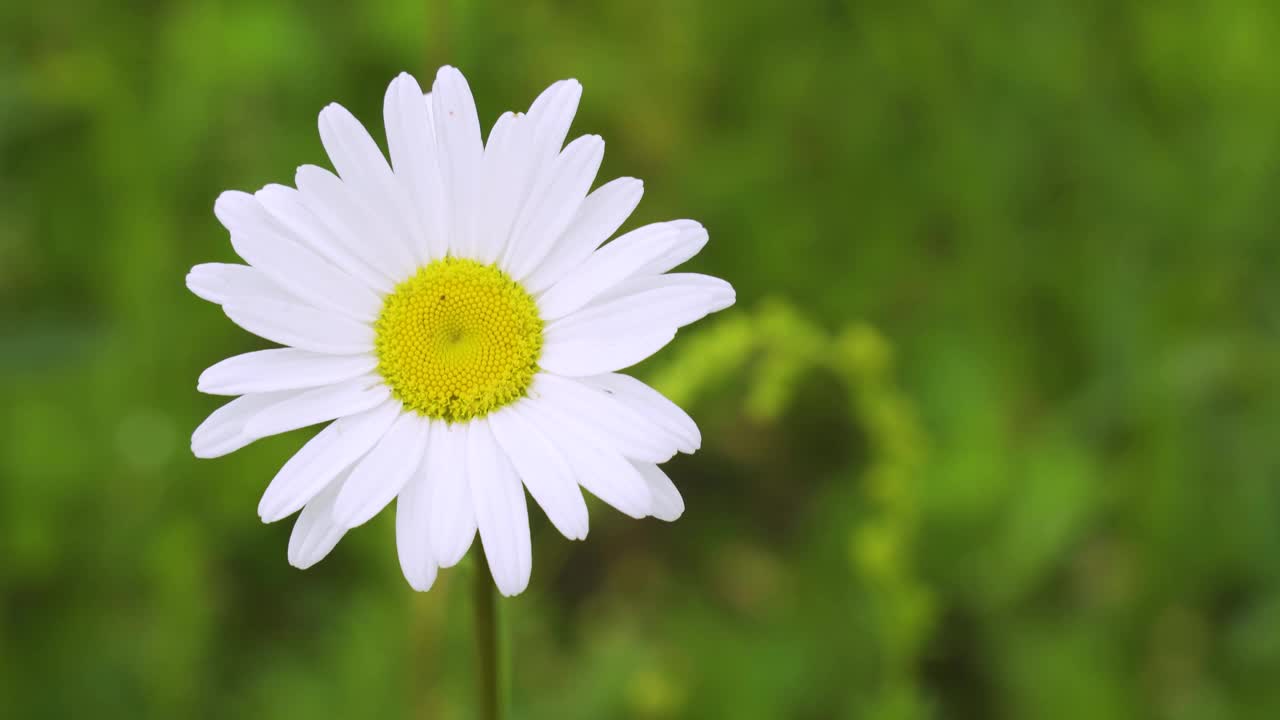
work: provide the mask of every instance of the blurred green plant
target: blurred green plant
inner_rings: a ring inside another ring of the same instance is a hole
[[[919,663],[932,621],[932,599],[914,566],[914,537],[918,520],[918,474],[924,462],[925,443],[910,403],[894,382],[892,348],[878,331],[864,323],[850,325],[831,337],[790,304],[778,300],[766,301],[754,312],[739,311],[682,343],[665,366],[651,377],[655,386],[682,406],[694,406],[701,392],[725,382],[725,376],[745,372],[744,412],[759,422],[777,422],[797,394],[797,385],[815,371],[828,370],[843,383],[851,414],[867,439],[869,459],[860,479],[867,511],[849,537],[852,566],[865,583],[876,653],[872,695],[859,701],[867,717],[899,720],[926,717],[928,704],[918,685]]]

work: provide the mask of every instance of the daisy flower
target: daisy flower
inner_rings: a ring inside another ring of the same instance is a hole
[[[344,534],[395,501],[397,551],[410,586],[426,591],[441,568],[458,564],[478,534],[496,585],[505,596],[520,593],[528,584],[532,563],[525,489],[564,537],[585,539],[589,519],[581,488],[631,517],[675,520],[683,511],[682,497],[658,464],[700,446],[700,433],[688,414],[641,381],[617,372],[647,358],[671,341],[679,328],[734,303],[733,287],[714,276],[668,272],[696,254],[709,239],[701,224],[687,219],[646,225],[606,243],[640,202],[642,182],[619,178],[589,192],[604,154],[602,138],[590,134],[563,145],[582,92],[574,79],[554,83],[523,113],[503,113],[483,141],[471,91],[459,70],[444,66],[426,96],[414,78],[402,73],[385,94],[384,117],[390,163],[361,123],[339,104],[319,113],[319,134],[337,174],[311,164],[298,168],[294,187],[271,184],[252,194],[230,190],[217,199],[214,210],[244,264],[201,264],[186,277],[192,293],[217,304],[237,326],[284,347],[240,354],[209,367],[198,379],[200,392],[238,397],[217,410],[193,432],[192,451],[201,458],[219,457],[264,437],[320,423],[329,423],[286,462],[269,484],[257,509],[266,523],[298,513],[287,552],[290,564],[306,569],[327,555]]]

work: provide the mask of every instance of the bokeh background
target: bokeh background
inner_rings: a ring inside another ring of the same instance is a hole
[[[692,328],[636,372],[686,405],[704,428],[703,451],[668,466],[689,506],[679,523],[634,522],[595,502],[588,541],[568,543],[534,510],[534,569],[529,591],[502,606],[511,635],[511,697],[517,718],[1280,718],[1280,44],[1280,5],[1262,0],[1149,3],[1133,0],[718,2],[114,2],[0,4],[0,717],[13,718],[471,718],[474,686],[468,566],[445,572],[429,594],[414,594],[399,575],[390,513],[349,535],[327,560],[303,574],[285,563],[290,522],[262,527],[254,513],[261,489],[308,432],[273,438],[213,462],[190,457],[188,434],[222,400],[195,393],[197,373],[222,357],[264,346],[183,288],[191,264],[235,259],[210,209],[219,191],[289,181],[297,164],[324,161],[314,117],[331,100],[348,105],[380,138],[384,86],[401,69],[425,81],[445,62],[467,72],[486,126],[557,78],[578,77],[587,89],[572,133],[599,132],[609,143],[601,177],[643,177],[647,196],[628,226],[684,216],[705,222],[713,241],[689,267],[731,279],[739,305]]]

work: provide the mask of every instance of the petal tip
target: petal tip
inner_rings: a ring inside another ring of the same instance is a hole
[[[454,80],[461,79],[465,82],[462,74],[458,68],[450,65],[444,65],[439,68],[436,75],[436,81],[439,82],[445,80]]]
[[[266,524],[271,524],[287,516],[273,499],[265,494],[258,506],[257,511],[262,522]]]
[[[433,587],[434,583],[434,577],[427,581],[417,580],[409,580],[410,587],[417,592],[427,592]]]
[[[253,200],[253,196],[248,193],[237,190],[227,190],[219,194],[215,201],[213,209],[214,215],[228,231],[233,231],[233,225],[238,225],[239,215],[246,207],[245,203]]]

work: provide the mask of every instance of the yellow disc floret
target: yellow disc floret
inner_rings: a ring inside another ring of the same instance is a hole
[[[534,376],[542,344],[543,325],[533,298],[521,286],[496,267],[465,259],[447,258],[428,263],[388,295],[375,325],[378,370],[398,400],[421,415],[454,423],[482,416],[524,396]]]

